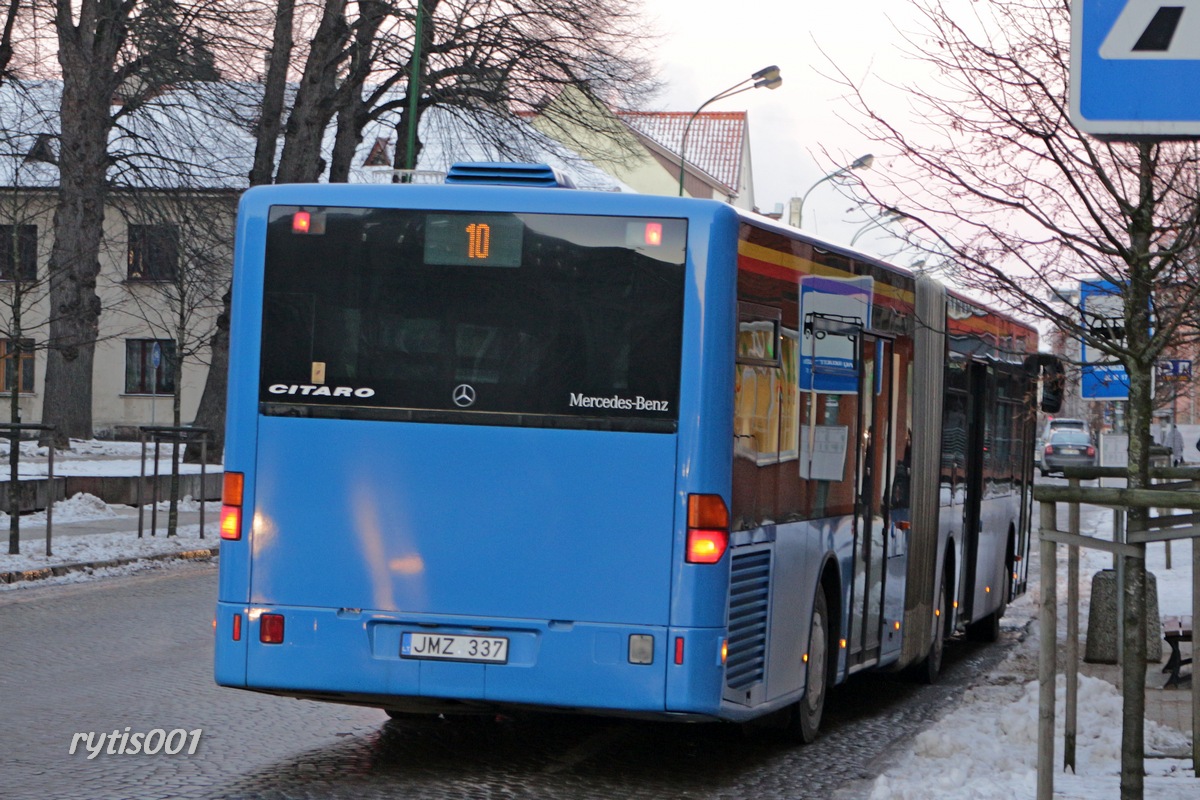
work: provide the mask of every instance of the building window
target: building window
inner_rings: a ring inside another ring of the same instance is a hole
[[[171,281],[176,279],[179,253],[179,235],[177,227],[172,225],[129,225],[128,274],[129,280],[147,281]]]
[[[34,343],[32,339],[0,340],[0,361],[3,365],[0,380],[0,392],[10,393],[15,386],[20,393],[34,393]]]
[[[127,341],[125,394],[174,394],[175,382],[172,364],[174,360],[175,344],[174,340],[135,339]]]
[[[18,277],[23,281],[35,281],[37,276],[37,225],[0,225],[0,280],[11,281]]]

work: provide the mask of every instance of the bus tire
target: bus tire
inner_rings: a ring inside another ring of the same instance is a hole
[[[811,623],[804,694],[794,707],[789,726],[789,735],[796,741],[805,744],[815,741],[818,736],[826,697],[829,688],[830,662],[830,624],[824,590],[819,590],[814,601]]]
[[[935,684],[940,677],[945,643],[945,635],[949,619],[948,607],[946,595],[946,579],[944,573],[939,585],[936,605],[936,612],[933,618],[933,634],[929,651],[924,660],[917,665],[917,675],[921,682],[930,685]]]

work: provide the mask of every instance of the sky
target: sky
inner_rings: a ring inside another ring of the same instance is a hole
[[[1035,547],[1027,593],[1010,605],[1001,625],[1008,631],[1026,631],[1025,637],[1002,662],[967,689],[958,705],[905,745],[888,754],[889,767],[857,795],[872,800],[1000,800],[1035,796],[1038,716],[1038,658],[1040,643],[1037,621],[1041,576]],[[136,537],[136,509],[108,506],[94,497],[79,495],[55,505],[55,524],[109,519],[123,514],[132,521],[129,532],[70,536],[65,530],[55,534],[55,557],[46,559],[34,542],[24,542],[22,556],[0,555],[0,571],[35,569],[53,564],[133,558],[214,545],[213,535],[200,542],[196,525],[181,525],[178,538]],[[1077,774],[1057,773],[1055,779],[1056,800],[1086,800],[1119,796],[1121,699],[1117,686],[1098,678],[1082,676],[1079,691]],[[1177,544],[1172,570],[1165,569],[1165,550],[1161,544],[1148,546],[1147,566],[1156,577],[1160,615],[1190,614],[1191,569],[1186,545]],[[74,474],[127,475],[130,464],[135,464],[139,445],[129,443],[74,442],[72,452],[55,461]],[[1172,757],[1148,759],[1145,796],[1159,800],[1196,800],[1196,778],[1190,769],[1190,759]],[[0,592],[65,583],[89,581],[150,569],[168,569],[187,562],[144,561],[122,566],[75,572],[46,580],[0,585]],[[1187,734],[1146,721],[1147,752],[1170,755],[1187,751]],[[1086,630],[1091,575],[1111,565],[1111,555],[1085,548],[1081,560],[1081,630]],[[1081,515],[1081,531],[1093,534],[1111,531],[1111,511],[1085,506]],[[1056,580],[1059,605],[1059,639],[1065,640],[1066,559],[1062,554]],[[1064,711],[1059,690],[1056,757],[1061,760]],[[38,525],[37,518],[26,518],[30,527]],[[215,518],[216,503],[207,509]],[[1149,668],[1157,680],[1157,666]]]
[[[831,56],[847,74],[857,79],[867,78],[890,108],[905,109],[903,96],[886,90],[881,75],[890,79],[920,74],[920,67],[898,53],[895,25],[911,30],[913,14],[908,4],[887,0],[844,0],[834,3],[788,3],[777,0],[744,0],[734,3],[705,0],[646,0],[642,7],[663,34],[655,49],[661,79],[668,85],[656,103],[656,110],[692,111],[713,96],[765,66],[778,65],[784,82],[777,90],[755,89],[709,105],[705,110],[749,111],[756,205],[764,212],[808,191],[822,177],[877,147],[844,120],[852,118],[849,105],[839,99],[844,91],[826,76],[832,72],[825,55]],[[869,218],[862,212],[845,213],[853,204],[828,181],[813,191],[804,205],[804,230],[846,244]],[[876,228],[869,228],[856,245],[874,251],[886,250],[887,242],[874,243]],[[887,169],[889,154],[877,152],[873,169]]]

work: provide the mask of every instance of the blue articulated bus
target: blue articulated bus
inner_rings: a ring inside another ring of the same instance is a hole
[[[532,167],[461,165],[440,185],[281,185],[250,189],[242,200],[237,231],[215,669],[220,685],[297,697],[381,707],[394,715],[534,708],[682,720],[746,721],[771,714],[806,742],[816,736],[829,687],[864,669],[912,667],[931,680],[940,668],[943,640],[959,632],[994,638],[1007,601],[1025,588],[1037,352],[1034,330],[905,271],[718,202],[538,187],[553,180]]]

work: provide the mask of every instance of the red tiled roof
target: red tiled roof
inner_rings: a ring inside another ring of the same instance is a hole
[[[747,113],[743,111],[728,112],[700,112],[691,124],[687,139],[686,163],[704,171],[735,192],[740,190],[743,144],[747,128]],[[692,112],[619,111],[618,116],[635,131],[647,137],[673,153],[679,153],[685,128],[692,116]]]

